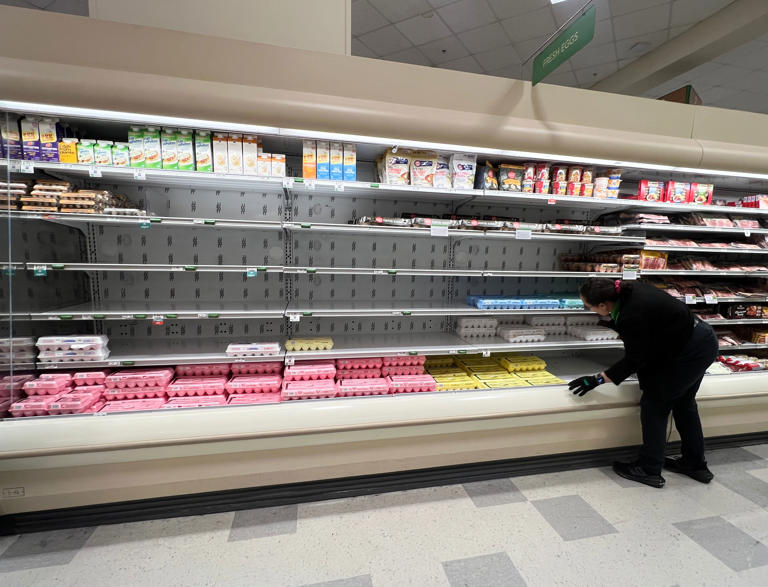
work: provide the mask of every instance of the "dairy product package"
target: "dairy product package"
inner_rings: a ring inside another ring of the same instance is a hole
[[[330,143],[327,141],[316,141],[317,151],[317,155],[316,178],[322,180],[330,180]]]
[[[156,127],[146,127],[143,134],[145,165],[146,168],[153,168],[158,169],[162,167],[162,159],[161,136],[160,130]]]
[[[396,154],[389,150],[377,160],[377,169],[380,182],[390,185],[410,185],[409,172],[411,155],[410,151],[401,149]]]
[[[231,174],[243,174],[243,141],[242,134],[236,133],[230,133],[228,139],[227,147],[228,151],[228,172]]]
[[[51,118],[44,118],[39,121],[40,155],[42,161],[55,162],[59,161],[58,143],[59,135],[59,128],[57,124],[57,119]]]
[[[101,166],[112,166],[112,148],[113,142],[111,141],[98,140],[94,146],[94,164]]]
[[[410,164],[410,171],[411,185],[422,187],[433,187],[435,171],[437,166],[437,157],[436,153],[428,151],[414,151],[411,157]]]
[[[130,158],[129,143],[123,143],[115,142],[112,147],[112,165],[116,167],[130,167]]]
[[[304,140],[303,143],[302,178],[316,179],[317,164],[316,142],[311,140]]]
[[[343,174],[343,145],[339,142],[330,142],[330,179],[333,181],[341,181],[344,179]]]
[[[130,157],[130,167],[145,167],[144,142],[144,137],[143,130],[137,126],[132,126],[128,133],[128,141]]]
[[[285,154],[272,154],[271,159],[271,175],[275,177],[286,177],[286,161]]]
[[[437,155],[435,172],[433,180],[433,187],[443,189],[451,189],[450,162],[449,155]]]
[[[61,142],[58,143],[58,160],[62,163],[78,163],[77,147],[78,139],[74,138],[63,138]]]
[[[343,177],[344,181],[356,181],[356,145],[351,143],[343,143]]]
[[[258,167],[258,156],[259,152],[258,145],[258,138],[256,135],[248,134],[244,134],[243,137],[242,147],[243,151],[243,173],[247,175],[257,175]]]
[[[174,170],[178,169],[178,138],[176,130],[172,128],[166,128],[162,130],[161,137],[162,165],[162,169],[170,169]]]
[[[0,138],[2,141],[3,156],[13,159],[22,159],[21,134],[19,128],[19,120],[17,116],[8,114],[6,119],[6,113],[0,114]]]
[[[195,163],[197,171],[206,172],[213,172],[213,160],[210,131],[204,130],[196,130],[194,142],[195,150]]]
[[[23,158],[26,160],[32,160],[39,161],[41,158],[40,151],[39,120],[37,117],[27,116],[21,120],[20,124]]]
[[[192,131],[185,129],[180,129],[176,135],[177,159],[177,169],[184,171],[194,171],[195,167],[194,145],[193,140]]]
[[[475,176],[476,164],[476,155],[472,154],[452,154],[450,160],[450,172],[454,189],[473,189]]]
[[[524,169],[522,166],[510,164],[501,164],[499,170],[499,189],[506,191],[521,191]],[[531,191],[533,191],[533,183],[531,186]]]
[[[257,161],[257,175],[267,177],[272,175],[271,164],[272,156],[268,153],[259,153]]]
[[[94,165],[94,149],[95,141],[90,139],[81,139],[77,144],[77,156],[79,164],[88,165]]]
[[[219,132],[213,134],[213,170],[217,173],[228,173],[228,133],[217,133]]]

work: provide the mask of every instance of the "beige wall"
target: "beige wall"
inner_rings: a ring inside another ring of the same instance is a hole
[[[344,55],[351,54],[351,37],[350,24],[351,0],[99,0],[89,0],[90,16],[96,19],[148,26],[213,36]]]

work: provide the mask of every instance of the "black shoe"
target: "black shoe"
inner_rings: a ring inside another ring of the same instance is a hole
[[[628,463],[622,462],[613,462],[613,470],[621,477],[656,488],[663,488],[665,484],[665,479],[660,475],[649,474],[635,462]]]
[[[714,477],[713,473],[708,468],[705,464],[696,468],[689,466],[682,460],[682,457],[677,457],[675,458],[665,458],[664,467],[668,470],[677,473],[682,474],[702,483],[707,484],[711,482]]]

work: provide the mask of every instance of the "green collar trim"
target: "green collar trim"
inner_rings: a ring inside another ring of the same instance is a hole
[[[610,313],[611,319],[615,322],[613,323],[617,322],[619,315],[620,307],[620,303],[621,302],[617,301],[614,307],[611,311]]]

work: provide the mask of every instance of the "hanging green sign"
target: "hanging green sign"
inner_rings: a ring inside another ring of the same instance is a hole
[[[560,34],[535,57],[533,65],[532,85],[539,83],[580,50],[590,43],[594,36],[596,8],[592,6]]]

